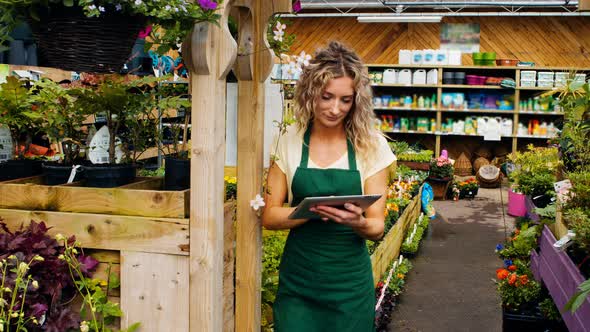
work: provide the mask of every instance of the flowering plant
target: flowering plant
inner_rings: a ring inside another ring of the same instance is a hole
[[[439,178],[443,179],[452,177],[454,171],[452,163],[447,157],[441,156],[431,160],[430,164],[429,177],[432,178]]]
[[[506,260],[504,268],[500,268],[496,270],[496,281],[497,289],[502,300],[502,304],[505,308],[515,310],[522,310],[527,305],[539,300],[541,293],[541,285],[533,279],[530,269],[525,261],[517,260],[516,261]]]
[[[199,0],[194,2],[185,0],[133,0],[129,1],[111,0],[13,0],[0,2],[0,52],[5,41],[10,40],[9,34],[20,22],[29,18],[39,20],[39,13],[47,8],[69,7],[80,10],[87,17],[94,18],[114,14],[122,13],[139,18],[147,18],[149,24],[153,24],[152,35],[154,43],[160,45],[158,52],[164,52],[171,48],[177,48],[177,44],[181,43],[192,30],[192,26],[198,22],[217,22],[220,16],[216,11],[221,0]]]
[[[474,179],[476,178],[470,178],[464,181],[461,181],[457,183],[457,188],[462,191],[474,191],[479,188],[478,182]]]

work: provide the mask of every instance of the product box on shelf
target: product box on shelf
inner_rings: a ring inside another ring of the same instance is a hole
[[[554,79],[554,73],[552,72],[538,72],[538,76],[537,78],[540,82],[541,80],[545,81],[553,81]],[[521,75],[522,77],[522,72]]]
[[[536,80],[525,80],[521,79],[520,84],[521,87],[535,87],[536,85]]]
[[[529,81],[533,80],[532,81],[536,80],[536,71],[521,71],[520,73],[520,77],[521,81],[525,80]]]
[[[399,56],[398,63],[402,65],[408,65],[412,64],[412,51],[408,50],[400,50],[398,54],[399,54]]]
[[[537,86],[540,87],[545,87],[549,88],[553,87],[553,83],[554,84],[553,80],[538,80],[537,82]]]

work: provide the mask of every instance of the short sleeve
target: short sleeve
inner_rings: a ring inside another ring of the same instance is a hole
[[[379,135],[378,140],[377,157],[372,159],[365,169],[366,169],[364,176],[365,180],[366,179],[377,173],[382,170],[388,167],[395,161],[396,161],[396,157],[392,151],[385,137]]]

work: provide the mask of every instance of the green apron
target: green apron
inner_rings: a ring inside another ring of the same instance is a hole
[[[281,261],[279,273],[279,286],[273,310],[274,314],[274,332],[322,332],[326,331],[351,332],[363,332],[374,331],[375,300],[371,262],[364,239],[347,226],[341,225],[331,221],[325,222],[320,219],[312,219],[290,231]],[[301,161],[292,181],[293,207],[306,197],[315,196],[334,196],[363,194],[360,174],[357,168],[354,148],[349,139],[347,144],[349,169],[322,169],[308,168],[310,132],[310,125],[304,136]]]

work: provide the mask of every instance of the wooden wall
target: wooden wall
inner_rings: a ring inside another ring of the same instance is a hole
[[[509,58],[535,62],[539,66],[565,66],[590,67],[590,17],[484,17],[480,18],[470,17],[445,17],[443,23],[479,23],[481,28],[480,51],[497,52],[498,58]],[[358,23],[355,18],[295,18],[287,29],[287,33],[296,33],[296,40],[291,53],[298,54],[303,50],[310,54],[331,40],[339,40],[356,49],[366,63],[397,63],[399,49],[438,49],[440,45],[440,24],[416,23]],[[468,65],[472,64],[471,55],[463,55],[463,64]]]

